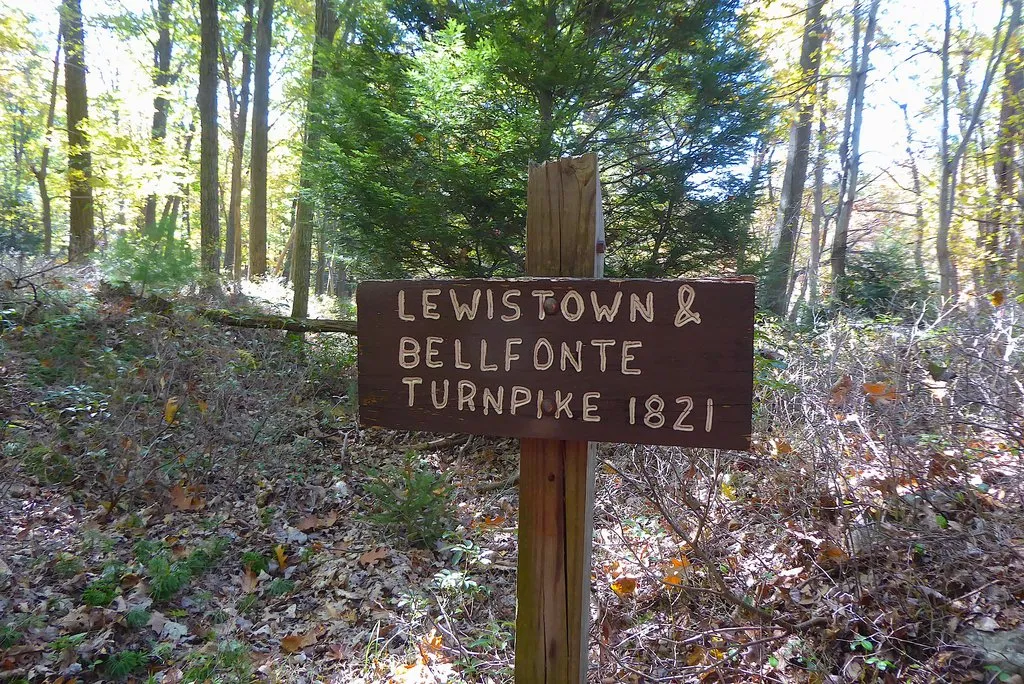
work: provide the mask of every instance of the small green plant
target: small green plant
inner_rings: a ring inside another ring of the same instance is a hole
[[[56,452],[44,445],[37,445],[27,449],[22,458],[22,467],[26,473],[43,484],[56,484],[67,483],[74,479],[75,474],[74,469],[69,459],[62,454]]]
[[[209,541],[201,545],[184,559],[172,560],[169,551],[163,543],[143,540],[136,544],[135,549],[136,556],[144,566],[150,579],[150,596],[157,601],[167,601],[189,584],[192,579],[213,567],[223,555],[228,543],[227,538],[215,537]]]
[[[240,684],[247,684],[252,678],[253,668],[248,648],[242,643],[235,641],[229,641],[219,645],[214,653],[200,652],[190,658],[190,663],[183,673],[182,682],[198,684],[208,682],[236,682]]]
[[[5,624],[0,625],[0,651],[10,648],[19,642],[23,636],[20,630],[11,625]]]
[[[136,650],[127,650],[112,654],[103,662],[102,667],[103,671],[110,676],[117,679],[122,679],[138,671],[144,667],[148,660],[148,656]]]
[[[239,599],[236,605],[236,608],[239,613],[245,615],[251,615],[255,613],[258,602],[258,596],[255,594],[248,594]]]
[[[82,600],[85,605],[99,607],[104,607],[110,604],[116,596],[120,580],[125,567],[118,563],[109,563],[103,570],[100,576],[89,584],[83,592]]]
[[[269,560],[264,556],[256,552],[249,551],[242,554],[241,562],[244,569],[253,573],[258,574],[269,570]]]
[[[49,650],[58,653],[70,650],[74,650],[84,642],[89,635],[87,631],[78,634],[62,636],[55,639],[49,644]]]
[[[295,587],[295,581],[279,578],[275,578],[270,584],[267,589],[268,594],[274,597],[278,597],[286,595],[292,592]]]
[[[151,615],[147,610],[140,608],[136,608],[129,611],[125,616],[125,623],[129,628],[137,630],[141,629],[147,625],[151,619]]]
[[[67,579],[75,576],[83,571],[83,566],[82,562],[78,557],[68,553],[63,552],[59,553],[54,563],[53,569],[56,576],[61,579]]]
[[[413,451],[406,454],[403,467],[389,469],[381,473],[370,473],[372,480],[365,487],[373,503],[374,512],[369,518],[391,534],[404,537],[410,544],[427,548],[432,547],[450,526],[453,515],[452,506],[452,491],[447,481],[426,464],[419,461]]]

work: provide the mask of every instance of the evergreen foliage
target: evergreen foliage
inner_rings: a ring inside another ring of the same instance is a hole
[[[724,263],[747,235],[754,191],[733,171],[746,160],[754,135],[768,122],[763,67],[756,51],[748,45],[737,2],[625,0],[598,4],[577,0],[553,4],[474,2],[439,18],[413,5],[360,18],[359,40],[338,46],[321,115],[311,124],[324,127],[316,198],[342,252],[359,254],[360,275],[421,275],[504,276],[522,273],[527,169],[530,162],[596,150],[601,158],[610,272],[637,276],[674,275]]]
[[[126,232],[119,235],[103,256],[102,265],[106,276],[113,284],[125,284],[138,288],[140,296],[151,290],[176,290],[195,280],[198,273],[193,253],[187,242],[175,237],[175,225],[166,219],[158,224],[151,230],[139,232]]]

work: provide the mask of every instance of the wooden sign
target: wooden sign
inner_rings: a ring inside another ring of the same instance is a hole
[[[532,279],[373,281],[360,283],[357,294],[359,337],[359,397],[361,422],[368,425],[438,432],[456,432],[528,438],[655,444],[736,449],[749,449],[752,393],[754,283],[743,279],[689,280]]]

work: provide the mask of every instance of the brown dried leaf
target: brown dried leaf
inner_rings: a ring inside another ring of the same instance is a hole
[[[304,634],[298,634],[285,637],[281,640],[281,648],[288,653],[296,653],[309,646],[315,645],[320,635],[319,631],[314,628]]]
[[[206,502],[193,488],[180,485],[176,485],[170,489],[171,503],[173,508],[182,511],[191,511],[200,510],[205,507]]]
[[[322,518],[314,515],[307,516],[297,523],[296,528],[302,532],[308,532],[313,530],[329,528],[337,522],[338,516],[337,511],[332,511]]]
[[[358,562],[363,565],[372,566],[377,562],[386,558],[389,554],[388,550],[382,547],[378,549],[366,552],[359,557]]]

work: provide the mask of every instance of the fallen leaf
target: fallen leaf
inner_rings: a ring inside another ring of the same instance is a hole
[[[846,401],[852,386],[852,378],[848,375],[844,375],[832,388],[830,392],[829,406],[842,406]]]
[[[361,564],[368,566],[372,566],[377,562],[384,559],[388,556],[388,550],[382,547],[378,549],[366,552],[359,557],[358,562]]]
[[[894,387],[885,383],[864,383],[862,387],[864,393],[871,404],[885,404],[893,402],[897,400],[898,396]]]
[[[308,532],[313,530],[329,528],[335,524],[338,518],[338,512],[332,511],[323,517],[320,517],[311,515],[304,518],[296,524],[296,528],[302,532]]]
[[[314,628],[304,634],[298,634],[285,637],[281,640],[281,648],[288,653],[296,653],[309,646],[315,645],[320,635],[319,631]]]
[[[244,593],[250,593],[254,591],[259,581],[259,576],[251,568],[247,568],[242,575],[241,588]]]
[[[287,567],[287,557],[283,545],[279,544],[274,548],[275,557],[277,561],[280,568],[283,569]]]
[[[421,657],[425,662],[429,660],[438,660],[442,655],[442,637],[436,631],[436,629],[432,629],[431,632],[418,643],[418,647]]]
[[[623,598],[633,595],[635,593],[637,586],[637,582],[635,578],[624,576],[615,580],[611,585],[612,590],[620,597]]]
[[[167,424],[173,423],[181,402],[179,398],[173,396],[168,398],[165,406],[164,419]]]
[[[1004,303],[1005,299],[1005,293],[1001,290],[995,290],[988,295],[989,300],[994,307],[999,307]]]
[[[206,503],[204,499],[198,494],[193,487],[176,485],[170,489],[171,503],[176,510],[185,511],[190,511],[199,510],[205,507]]]

